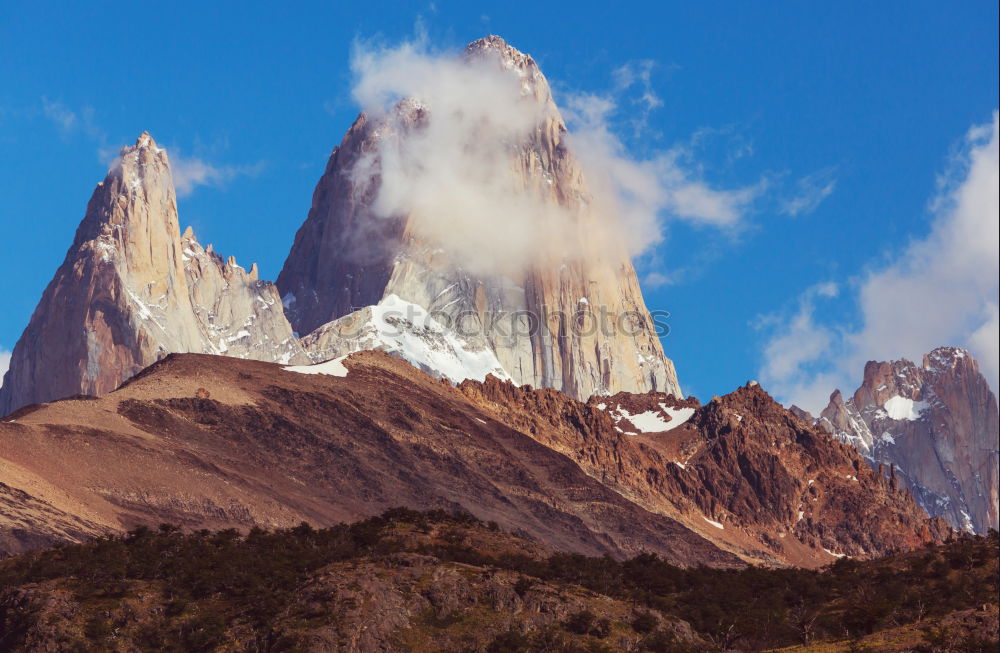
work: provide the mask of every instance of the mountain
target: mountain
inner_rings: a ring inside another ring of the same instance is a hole
[[[226,261],[198,244],[190,229],[182,236],[179,230],[175,192],[167,153],[145,132],[132,147],[125,147],[103,182],[97,185],[71,246],[14,349],[0,393],[0,415],[25,405],[78,394],[101,395],[116,389],[120,383],[170,352],[207,352],[270,360],[308,361],[285,318],[275,286],[258,280],[255,266],[248,273],[231,258]]]
[[[869,469],[851,448],[789,414],[758,388],[750,386],[690,412],[672,409],[670,395],[617,395],[614,404],[582,403],[557,390],[522,387],[491,377],[454,386],[383,352],[365,351],[319,365],[291,366],[228,357],[191,354],[168,356],[103,398],[77,398],[22,408],[0,424],[0,462],[5,472],[0,494],[0,542],[7,553],[170,521],[188,528],[289,527],[304,521],[320,526],[370,516],[394,506],[465,511],[558,550],[621,557],[653,551],[674,564],[730,567],[756,563],[820,566],[845,555],[865,557],[942,539],[948,530],[922,513],[909,496]],[[668,406],[661,420],[688,418],[667,432],[634,434],[612,417],[631,405],[632,425],[649,427],[642,402]]]
[[[391,296],[423,308],[440,322],[463,333],[468,349],[493,352],[506,374],[517,384],[556,388],[582,401],[596,393],[659,391],[681,396],[673,364],[666,358],[625,247],[603,224],[608,217],[592,206],[592,196],[575,155],[567,146],[567,129],[545,79],[534,60],[493,36],[469,44],[464,60],[505,72],[522,90],[524,103],[536,113],[537,125],[502,151],[501,181],[511,193],[534,197],[543,209],[535,229],[542,251],[523,265],[478,267],[467,252],[458,254],[443,247],[419,216],[409,211],[385,218],[374,208],[382,185],[381,156],[422,137],[436,118],[435,107],[411,98],[402,101],[384,115],[361,114],[332,154],[316,188],[307,220],[300,229],[277,281],[293,328],[303,335]],[[564,217],[573,227],[547,239],[552,223]],[[580,328],[603,315],[612,316],[610,328]],[[489,241],[472,257],[489,258]]]
[[[967,351],[952,347],[940,347],[925,355],[920,366],[904,359],[890,362],[868,362],[865,367],[863,383],[846,401],[839,390],[835,391],[818,422],[840,439],[851,444],[874,466],[883,468],[909,490],[930,515],[943,517],[956,528],[979,533],[998,528],[998,510],[1000,506],[1000,430],[997,401],[976,362]]]
[[[545,80],[534,61],[494,36],[469,44],[464,60],[484,63],[523,87],[524,101],[537,114],[538,124],[514,144],[493,138],[509,160],[503,176],[513,194],[531,195],[541,211],[537,226],[538,253],[505,269],[470,269],[470,262],[485,252],[443,248],[410,213],[386,219],[373,209],[382,176],[363,179],[363,171],[379,165],[378,147],[419,133],[435,109],[408,98],[385,116],[361,115],[335,150],[314,193],[313,205],[278,278],[277,287],[259,279],[255,265],[248,271],[199,244],[190,230],[181,235],[168,155],[146,132],[123,151],[103,182],[97,185],[72,245],[16,346],[0,395],[0,414],[25,405],[78,394],[103,395],[166,353],[209,353],[288,363],[317,362],[374,346],[399,355],[432,374],[457,381],[493,374],[523,384],[560,389],[581,400],[597,393],[661,391],[681,396],[673,363],[666,357],[625,247],[606,226],[607,215],[595,208],[578,162],[566,144],[566,127]],[[552,222],[562,224],[556,238]]]

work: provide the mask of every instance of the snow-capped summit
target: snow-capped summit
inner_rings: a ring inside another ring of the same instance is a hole
[[[838,389],[817,421],[840,439],[853,445],[874,465],[884,464],[914,494],[920,504],[933,516],[942,516],[957,528],[980,533],[998,527],[1000,458],[998,407],[996,399],[978,368],[978,364],[966,350],[953,347],[940,347],[925,355],[920,365],[904,359],[890,362],[867,362],[862,384],[849,399],[845,400]]]

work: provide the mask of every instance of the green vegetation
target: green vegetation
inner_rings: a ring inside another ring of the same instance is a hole
[[[468,515],[395,509],[366,521],[316,530],[307,525],[272,532],[255,529],[244,535],[236,531],[182,533],[177,527],[140,528],[123,536],[57,547],[0,561],[0,650],[19,650],[41,607],[19,588],[32,584],[65,590],[88,612],[82,635],[93,644],[104,641],[123,626],[107,615],[125,599],[146,600],[136,587],[155,587],[163,604],[136,643],[144,650],[206,651],[224,644],[236,627],[246,636],[241,650],[271,651],[286,650],[275,620],[310,574],[332,563],[410,551],[453,562],[513,571],[523,576],[513,588],[522,597],[538,582],[576,585],[636,605],[630,624],[622,624],[647,651],[683,651],[691,648],[660,627],[653,610],[687,621],[714,650],[755,650],[860,638],[874,632],[917,623],[929,623],[951,613],[998,602],[998,536],[960,538],[946,544],[864,563],[844,558],[822,570],[749,568],[738,570],[675,567],[648,553],[625,561],[561,553],[539,559],[520,553],[500,553],[471,546],[460,535],[463,529],[497,530]],[[574,613],[557,627],[566,634],[585,636],[591,650],[613,650],[612,623],[586,610]],[[498,634],[488,649],[494,651],[534,650],[542,636],[559,640],[555,632],[526,634],[512,631]],[[414,542],[394,536],[403,527],[427,532],[436,527],[447,536]],[[928,647],[943,636],[938,628],[926,627]],[[448,628],[429,616],[428,627]]]

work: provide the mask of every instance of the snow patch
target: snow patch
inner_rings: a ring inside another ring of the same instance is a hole
[[[724,525],[722,523],[715,521],[703,516],[703,519],[711,525],[715,527],[720,529],[724,529]]]
[[[323,363],[313,365],[291,366],[284,367],[283,370],[304,374],[320,374],[341,377],[347,377],[349,370],[343,365],[343,361],[348,356],[343,356]]]
[[[913,421],[919,419],[922,411],[929,407],[929,403],[920,401],[918,403],[911,399],[898,396],[894,396],[885,402],[884,408],[889,417],[894,420],[900,420]]]
[[[636,415],[627,417],[630,422],[641,432],[648,433],[655,433],[670,430],[672,422],[668,423],[661,418],[658,411],[648,411]]]
[[[432,318],[424,307],[403,300],[392,293],[376,304],[360,310],[368,312],[368,321],[355,328],[355,335],[345,341],[350,351],[369,350],[380,350],[400,358],[438,378],[445,378],[454,383],[472,379],[483,382],[489,374],[506,381],[510,378],[490,348],[467,342]]]
[[[665,430],[671,430],[685,423],[695,414],[695,408],[679,408],[667,407],[663,404],[659,405],[671,418]]]

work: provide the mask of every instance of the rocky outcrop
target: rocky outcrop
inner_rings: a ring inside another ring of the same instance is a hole
[[[952,347],[941,347],[924,356],[920,366],[906,360],[866,363],[862,385],[847,400],[837,389],[819,418],[819,423],[840,439],[851,444],[874,466],[881,468],[914,494],[918,501],[931,515],[943,517],[957,528],[979,533],[998,527],[1000,444],[997,402],[975,360],[964,350]]]
[[[248,274],[231,259],[227,262],[198,245],[190,229],[181,237],[169,161],[166,152],[146,133],[141,134],[134,146],[123,148],[115,164],[95,190],[71,246],[14,349],[0,393],[0,415],[25,405],[78,394],[101,395],[116,389],[121,382],[171,352],[221,353],[270,360],[304,361],[308,359],[294,340],[273,285],[257,280],[255,267]]]
[[[260,280],[256,263],[247,271],[236,263],[235,256],[224,259],[213,251],[212,245],[202,249],[189,226],[182,238],[182,254],[191,307],[198,321],[203,338],[201,353],[216,353],[230,356],[283,363],[305,362],[308,358],[284,315],[277,289],[272,283]]]
[[[301,228],[277,281],[292,325],[303,335],[391,295],[422,307],[447,327],[459,329],[473,348],[489,348],[515,383],[556,388],[582,400],[596,393],[660,391],[680,396],[674,365],[666,358],[625,247],[603,226],[609,217],[596,208],[577,159],[567,145],[567,130],[544,77],[533,59],[493,36],[470,44],[465,55],[468,61],[486,61],[511,75],[538,116],[535,128],[506,151],[509,161],[505,169],[512,192],[522,193],[573,222],[570,242],[548,241],[550,250],[522,265],[500,270],[478,270],[442,247],[411,213],[387,218],[376,215],[373,205],[379,189],[378,153],[387,140],[395,143],[419,135],[436,108],[406,99],[384,117],[361,114],[332,155],[315,191],[308,218]],[[545,243],[547,224],[537,226],[538,239]],[[361,163],[374,171],[369,177],[357,174]]]

